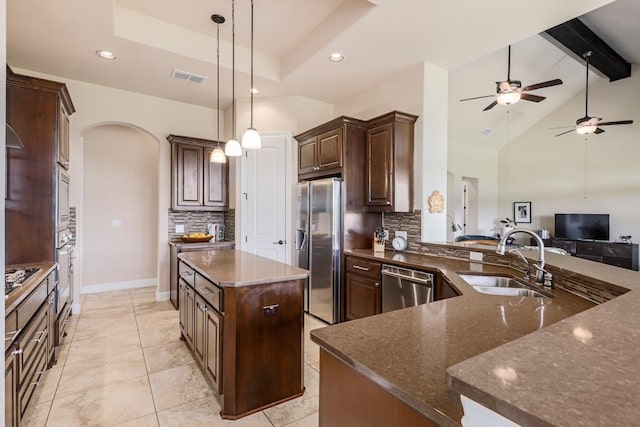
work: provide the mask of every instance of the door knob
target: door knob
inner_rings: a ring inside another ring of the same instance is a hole
[[[280,241],[273,242],[273,244],[277,244],[282,245],[284,244],[284,241],[282,240],[278,240]]]

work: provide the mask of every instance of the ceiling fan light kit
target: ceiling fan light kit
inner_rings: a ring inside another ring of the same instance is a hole
[[[545,99],[545,97],[528,93],[526,92],[562,84],[562,80],[556,79],[522,87],[521,81],[510,79],[510,71],[511,45],[508,48],[508,69],[506,81],[496,82],[496,95],[488,95],[463,99],[459,101],[464,101],[494,97],[497,99],[482,110],[485,111],[489,110],[498,105],[510,105],[515,103],[522,99],[533,102],[539,102]]]
[[[555,137],[571,133],[574,129],[578,135],[599,134],[606,132],[600,126],[604,126],[628,124],[632,124],[634,120],[627,120],[603,122],[601,118],[589,116],[588,111],[589,83],[588,85],[589,73],[589,59],[592,55],[592,51],[587,51],[582,54],[586,64],[585,95],[585,116],[576,120],[576,126],[568,126],[564,128],[571,128],[571,129],[555,135]]]

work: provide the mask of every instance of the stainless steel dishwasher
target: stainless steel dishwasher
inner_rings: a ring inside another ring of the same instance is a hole
[[[434,286],[433,274],[390,265],[383,265],[381,273],[382,275],[382,312],[386,312],[414,306],[421,304],[428,303],[433,301],[433,284]]]

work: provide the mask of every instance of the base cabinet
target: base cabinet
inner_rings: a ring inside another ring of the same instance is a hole
[[[4,422],[5,427],[18,427],[18,403],[17,394],[18,384],[17,380],[16,347],[12,345],[5,353],[5,424]]]
[[[351,320],[361,318],[381,313],[381,270],[382,264],[371,260],[348,256],[346,257],[345,298],[345,320]]]
[[[303,315],[302,304],[304,279],[236,287],[222,288],[195,270],[193,282],[180,279],[179,315],[182,338],[187,344],[206,377],[222,400],[221,418],[234,420],[299,396],[304,393],[303,368]],[[182,272],[194,271],[181,260],[179,267]]]

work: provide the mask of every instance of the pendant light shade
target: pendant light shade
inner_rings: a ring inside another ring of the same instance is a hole
[[[217,29],[217,100],[217,108],[216,112],[217,118],[217,147],[212,151],[209,159],[211,163],[226,163],[226,159],[225,152],[220,147],[220,76],[220,24],[225,23],[225,17],[215,14],[210,17],[216,25]]]
[[[242,149],[238,141],[233,136],[236,131],[236,110],[235,87],[235,0],[232,0],[232,130],[231,128],[232,137],[227,142],[225,146],[225,154],[230,157],[238,157],[242,155]]]
[[[242,139],[242,147],[248,149],[258,149],[262,146],[261,142],[261,138],[259,134],[255,128],[249,127],[244,133]]]
[[[254,2],[251,0],[251,77],[250,105],[250,126],[243,135],[242,140],[242,146],[246,149],[260,149],[262,145],[261,138],[258,132],[253,126],[253,113],[254,81],[254,71],[253,67],[254,61],[254,48],[253,44],[254,38]]]
[[[240,144],[237,140],[232,138],[226,143],[224,152],[226,156],[233,157],[238,157],[242,155],[242,148]]]

